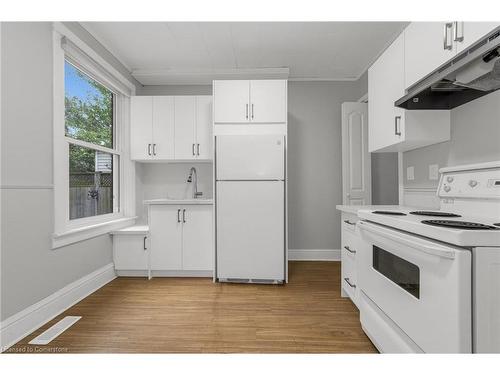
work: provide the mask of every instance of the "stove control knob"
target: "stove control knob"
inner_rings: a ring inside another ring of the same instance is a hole
[[[449,192],[451,189],[451,187],[447,185],[444,186],[444,191],[447,192]]]
[[[473,188],[476,186],[477,186],[478,182],[475,180],[470,180],[469,182],[469,186]]]
[[[449,183],[453,182],[454,178],[453,176],[448,176],[446,180],[447,180],[448,184]]]

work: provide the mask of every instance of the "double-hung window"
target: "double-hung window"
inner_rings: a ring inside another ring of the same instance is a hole
[[[133,177],[132,167],[128,157],[128,112],[131,90],[104,67],[61,34],[55,31],[54,36],[54,205],[55,211],[53,247],[58,247],[106,233],[121,226],[132,224],[134,212],[126,202],[133,201],[132,181]]]

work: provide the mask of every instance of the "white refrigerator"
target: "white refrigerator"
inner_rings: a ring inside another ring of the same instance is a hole
[[[280,282],[285,281],[285,137],[281,135],[222,135],[216,137],[216,164],[215,168],[216,184],[216,272],[218,281],[271,282]]]

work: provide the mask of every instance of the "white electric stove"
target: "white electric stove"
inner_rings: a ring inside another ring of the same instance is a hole
[[[423,352],[444,353],[491,352],[500,353],[500,162],[495,162],[440,169],[441,176],[437,194],[440,198],[441,208],[437,211],[400,210],[383,211],[359,210],[360,256],[359,285],[361,289],[360,305],[361,321],[364,330],[381,352]]]

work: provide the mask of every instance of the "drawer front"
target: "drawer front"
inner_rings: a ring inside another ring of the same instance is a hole
[[[358,249],[358,237],[356,233],[352,233],[351,231],[344,229],[342,232],[341,247],[342,257],[347,256],[355,260]]]
[[[358,220],[358,216],[354,214],[346,213],[342,213],[342,230],[346,230],[351,232],[353,233],[355,232],[356,224]]]
[[[348,256],[344,256],[344,253],[342,253],[341,285],[344,290],[349,296],[354,303],[356,303],[357,295],[357,279],[355,261]]]

